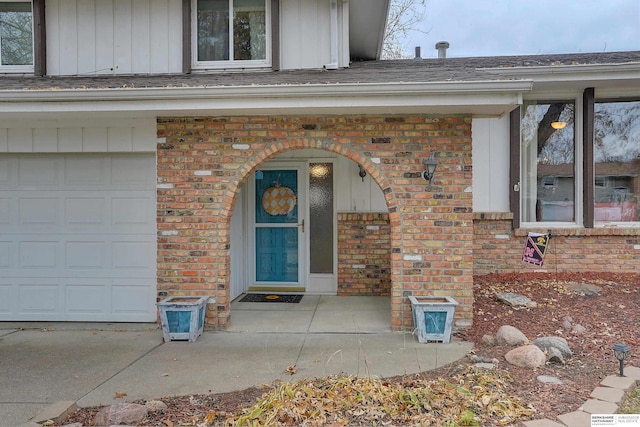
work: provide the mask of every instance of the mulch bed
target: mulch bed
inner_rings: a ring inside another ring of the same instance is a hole
[[[531,274],[496,274],[476,277],[474,281],[474,320],[472,328],[456,333],[457,338],[477,343],[471,355],[461,361],[419,375],[424,378],[451,378],[464,365],[473,363],[471,356],[499,360],[498,367],[506,371],[513,380],[508,391],[536,410],[533,419],[546,418],[553,419],[558,415],[574,411],[580,407],[604,377],[617,373],[618,363],[613,354],[612,346],[623,341],[632,348],[627,364],[640,367],[640,274],[592,273]],[[174,426],[181,425],[197,425],[197,420],[208,414],[217,414],[217,418],[210,419],[215,422],[224,423],[225,416],[252,405],[266,390],[262,388],[252,388],[241,391],[214,395],[167,397],[161,398],[169,407],[161,414],[153,414],[140,425]],[[494,335],[501,325],[510,325],[519,329],[531,340],[543,336],[561,336],[567,339],[574,356],[561,364],[549,364],[536,370],[514,367],[505,361],[504,356],[511,348],[481,345],[482,337],[487,334]],[[537,303],[537,307],[515,309],[495,299],[495,292],[513,292],[526,296]],[[97,408],[84,408],[71,415],[66,423],[79,422],[89,426]],[[585,331],[577,334],[563,328],[562,320],[568,316]],[[540,375],[554,376],[562,381],[563,386],[541,383],[536,379]],[[596,285],[601,291],[588,295],[575,290],[582,284]],[[386,381],[406,381],[407,377],[396,377]]]

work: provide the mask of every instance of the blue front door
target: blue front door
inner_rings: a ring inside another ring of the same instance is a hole
[[[254,176],[255,182],[255,285],[273,286],[280,285],[289,286],[301,284],[300,251],[301,232],[304,232],[304,207],[300,206],[299,189],[299,171],[295,169],[279,169],[275,170],[264,169],[256,172]]]

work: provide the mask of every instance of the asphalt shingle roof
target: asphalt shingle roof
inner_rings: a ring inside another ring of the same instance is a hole
[[[117,75],[85,76],[0,76],[0,90],[48,90],[71,89],[140,88],[197,87],[281,86],[288,85],[331,85],[365,83],[391,83],[468,82],[481,81],[516,80],[521,78],[509,71],[515,68],[640,63],[640,51],[626,52],[543,55],[460,58],[432,58],[419,61],[412,60],[374,61],[353,62],[349,68],[334,70],[309,70],[253,72],[220,72],[167,75]]]

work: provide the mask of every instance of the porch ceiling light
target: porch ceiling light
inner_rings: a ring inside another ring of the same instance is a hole
[[[619,376],[623,378],[624,361],[628,356],[630,348],[627,344],[623,343],[618,343],[613,346],[613,349],[615,356],[619,361]]]
[[[552,128],[558,130],[563,129],[567,124],[566,122],[562,121],[555,121],[551,123]]]
[[[422,175],[424,179],[428,181],[429,185],[430,185],[435,173],[438,164],[434,157],[435,153],[431,152],[430,156],[425,162],[425,169]]]

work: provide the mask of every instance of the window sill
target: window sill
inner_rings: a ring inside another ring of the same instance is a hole
[[[272,67],[270,63],[262,62],[257,63],[228,63],[192,64],[191,69],[192,73],[201,73],[218,72],[220,73],[227,72],[225,73],[252,71],[272,71]]]
[[[529,232],[535,232],[545,234],[551,231],[553,236],[634,236],[640,236],[640,224],[636,223],[622,226],[618,225],[614,226],[599,226],[595,228],[584,228],[579,226],[571,227],[567,227],[563,226],[559,227],[535,225],[527,226],[514,230],[514,235],[520,237],[527,236]]]
[[[0,66],[0,75],[9,75],[28,76],[32,76],[34,73],[34,68],[32,67],[28,68],[22,67]]]
[[[474,220],[495,220],[493,221],[502,220],[513,220],[513,212],[474,212],[473,217]]]

